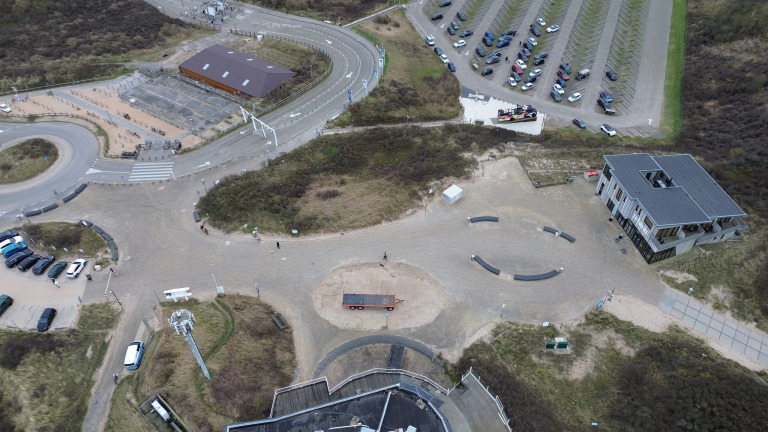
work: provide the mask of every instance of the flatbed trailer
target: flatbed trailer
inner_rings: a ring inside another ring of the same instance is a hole
[[[387,309],[389,312],[395,309],[397,301],[395,293],[391,295],[383,294],[343,293],[342,306],[347,307],[352,310],[362,310],[366,308],[377,309]]]

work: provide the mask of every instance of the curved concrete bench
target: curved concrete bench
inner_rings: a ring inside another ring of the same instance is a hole
[[[525,275],[515,274],[514,277],[515,280],[526,281],[536,281],[551,278],[560,274],[561,270],[553,270],[547,273],[532,275]]]
[[[553,234],[557,237],[561,237],[567,240],[572,243],[575,242],[575,238],[570,235],[567,233],[563,232],[551,227],[545,226],[544,225],[543,230],[543,231],[548,232]]]
[[[498,222],[499,218],[495,216],[479,216],[481,217],[476,217],[468,218],[469,222],[473,223],[478,222]]]
[[[486,269],[491,272],[497,275],[501,274],[500,273],[500,270],[494,267],[483,260],[480,256],[476,255],[472,255],[471,259],[477,262]]]
[[[42,212],[47,212],[55,209],[59,207],[60,206],[56,203],[49,205],[42,208]]]
[[[26,217],[40,215],[42,212],[42,210],[38,209],[30,211],[24,213],[24,214]]]
[[[74,199],[78,194],[74,192],[71,193],[63,198],[62,200],[65,204],[66,203]]]
[[[78,187],[74,192],[76,194],[78,194],[82,192],[87,186],[87,185],[88,184],[84,183],[79,186]]]

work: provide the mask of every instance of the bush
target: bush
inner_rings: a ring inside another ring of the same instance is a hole
[[[320,191],[316,193],[316,195],[319,199],[324,200],[332,199],[341,195],[341,192],[336,189],[330,189],[328,190]]]

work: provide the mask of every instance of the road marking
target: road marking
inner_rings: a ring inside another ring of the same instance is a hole
[[[197,166],[197,168],[200,168],[205,167],[210,165],[210,162],[208,161],[201,165]]]
[[[326,43],[330,45],[332,44],[332,41],[326,39]]]
[[[107,171],[91,168],[84,174],[89,175],[87,174],[104,173],[115,173],[123,174],[127,174],[131,173],[129,172]]]
[[[129,182],[163,180],[167,179],[173,175],[172,171],[174,162],[158,162],[156,163],[153,162],[149,163],[136,163],[134,166],[128,179]]]
[[[346,76],[347,78],[351,78],[353,74],[353,72],[351,72],[347,75]]]
[[[288,116],[292,118],[295,117],[301,115],[301,113],[293,113]]]

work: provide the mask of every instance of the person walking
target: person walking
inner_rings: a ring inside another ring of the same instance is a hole
[[[54,280],[54,284],[57,288],[60,287],[60,283],[56,280]]]
[[[55,278],[51,278],[51,282],[55,285],[56,284],[56,280]]]
[[[388,257],[386,252],[384,252],[383,259],[384,261],[388,261]]]
[[[280,247],[280,242],[278,241],[277,240],[276,245],[276,246],[279,251]]]

